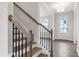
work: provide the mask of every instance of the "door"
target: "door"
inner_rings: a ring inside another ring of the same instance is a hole
[[[73,12],[66,12],[68,13],[63,13],[55,15],[55,39],[61,39],[73,41]]]

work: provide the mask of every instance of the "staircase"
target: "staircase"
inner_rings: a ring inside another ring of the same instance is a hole
[[[22,22],[17,19],[18,18],[12,15],[9,15],[9,20],[12,24],[12,32],[13,38],[12,36],[13,42],[12,40],[13,44],[11,45],[13,45],[12,49],[13,53],[12,51],[12,57],[47,57],[50,55],[42,53],[43,48],[44,49],[49,53],[52,58],[53,54],[52,48],[53,50],[52,45],[52,34],[53,36],[52,31],[53,33],[52,29],[51,31],[41,24],[37,22],[34,18],[25,11],[18,5],[15,3],[13,4],[18,8],[24,13],[27,15],[25,16],[27,16],[38,25],[40,25],[40,43],[41,47],[37,46],[39,47],[35,46],[37,45],[37,42],[34,42],[34,35],[31,29],[30,31],[27,27],[25,27],[23,23],[22,25]]]

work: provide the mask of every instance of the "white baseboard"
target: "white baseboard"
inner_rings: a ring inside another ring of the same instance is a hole
[[[53,40],[65,40],[75,42],[73,40],[63,39],[57,39],[59,38]]]

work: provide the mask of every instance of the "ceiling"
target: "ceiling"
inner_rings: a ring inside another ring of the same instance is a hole
[[[61,11],[64,12],[65,12],[69,11],[74,10],[74,2],[45,2],[45,3],[51,11],[53,11],[57,13],[58,12],[57,9],[58,7],[65,10]],[[60,6],[59,7],[59,5],[60,5]],[[62,8],[62,7],[63,7],[64,8]]]

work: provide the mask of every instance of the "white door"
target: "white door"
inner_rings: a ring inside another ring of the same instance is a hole
[[[57,14],[55,17],[55,39],[61,39],[73,41],[73,12],[69,12],[65,13]]]

